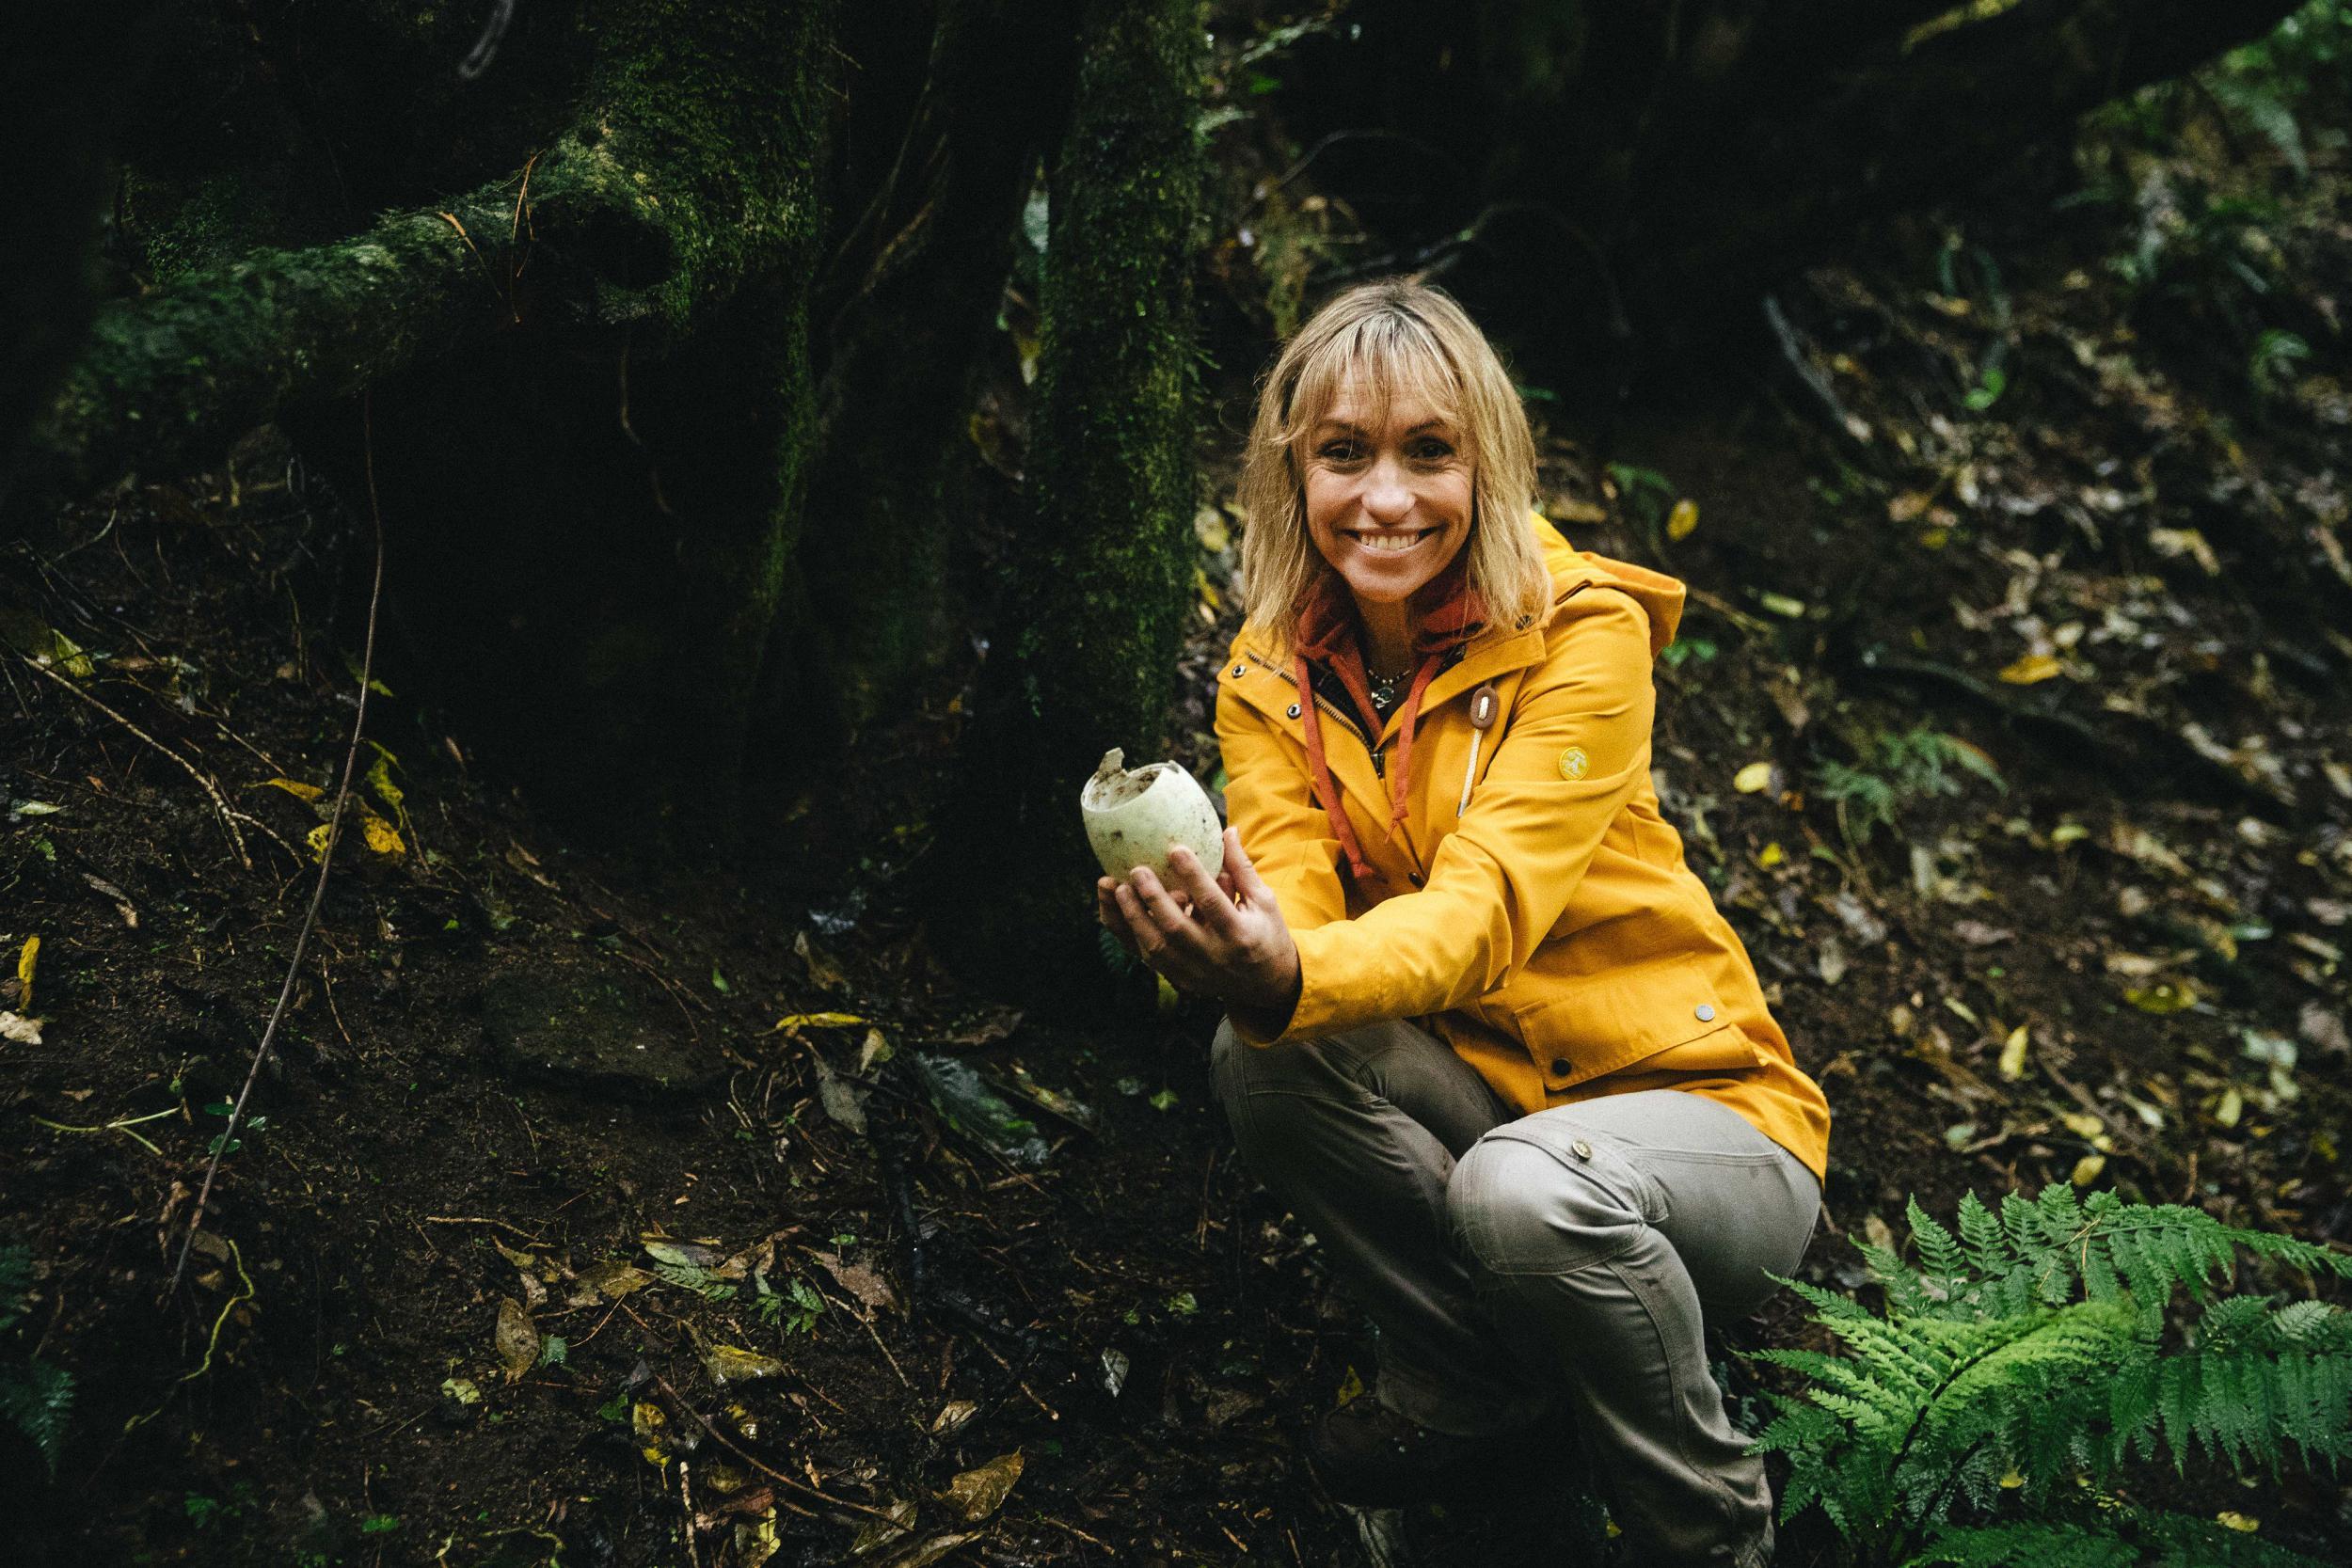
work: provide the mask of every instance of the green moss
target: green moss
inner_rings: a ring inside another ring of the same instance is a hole
[[[1085,966],[1091,959],[1084,892],[1091,865],[1073,801],[1105,748],[1157,754],[1186,611],[1197,482],[1192,460],[1198,401],[1190,269],[1206,171],[1196,130],[1204,60],[1203,12],[1195,0],[1092,0],[1085,8],[1074,112],[1053,179],[1053,218],[1042,275],[1041,370],[1029,460],[1038,510],[1023,556],[1025,624],[996,668],[994,776],[982,781],[1008,860],[999,876],[972,879],[996,897],[1016,878],[1026,918],[998,922]]]

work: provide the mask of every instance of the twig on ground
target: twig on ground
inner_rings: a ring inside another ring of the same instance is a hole
[[[374,563],[353,730],[341,774],[319,871],[280,991],[224,1129],[213,1148],[166,1296],[177,1291],[223,1158],[231,1146],[288,1006],[318,919],[341,832],[367,712],[383,584],[385,551],[381,512],[373,476],[371,403],[362,393],[363,461],[375,544]],[[226,805],[209,784],[205,785],[225,813]],[[239,857],[251,868],[238,839]]]
[[[898,1528],[901,1521],[885,1512],[851,1500],[835,1497],[761,1461],[734,1441],[692,1406],[666,1379],[656,1373],[653,1379],[677,1407],[726,1449],[768,1477],[826,1506],[866,1515]]]
[[[195,780],[214,805],[243,869],[250,872],[254,867],[231,811],[220,790],[201,769],[103,701],[46,665],[21,655],[20,659],[29,668],[99,710],[147,745],[168,758]]]
[[[882,1338],[870,1319],[862,1315],[848,1303],[819,1289],[819,1295],[859,1323],[872,1339],[894,1373],[904,1386],[913,1391],[914,1386]]]

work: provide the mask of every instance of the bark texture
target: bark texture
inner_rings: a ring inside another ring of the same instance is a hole
[[[897,153],[839,242],[815,304],[822,370],[810,511],[817,531],[806,559],[812,601],[850,610],[816,619],[810,640],[828,675],[823,688],[836,725],[859,726],[881,714],[915,673],[937,658],[947,637],[948,544],[958,523],[943,476],[963,451],[974,360],[994,321],[1011,258],[1013,236],[1041,153],[1069,115],[1075,0],[962,0],[945,6]]]
[[[1075,105],[1052,177],[1052,218],[1041,291],[1043,341],[1028,467],[1037,510],[1019,557],[1008,620],[989,664],[976,779],[962,798],[972,812],[952,849],[966,861],[955,893],[986,903],[988,917],[961,923],[978,942],[1017,945],[1037,976],[1102,975],[1091,935],[1091,861],[1076,807],[1077,792],[1109,746],[1124,746],[1131,760],[1159,755],[1186,600],[1195,504],[1196,355],[1190,269],[1204,181],[1195,118],[1205,60],[1203,13],[1198,0],[1089,0],[1083,11]]]

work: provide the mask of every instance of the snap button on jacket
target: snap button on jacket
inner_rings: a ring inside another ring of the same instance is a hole
[[[1523,1115],[1601,1095],[1672,1086],[1722,1101],[1822,1176],[1830,1115],[1819,1086],[1797,1068],[1743,947],[1684,858],[1678,833],[1661,817],[1651,778],[1652,663],[1678,625],[1684,587],[1667,576],[1573,548],[1536,515],[1554,593],[1548,618],[1534,627],[1487,627],[1427,688],[1419,714],[1404,816],[1395,821],[1384,757],[1397,740],[1397,715],[1375,736],[1328,701],[1318,705],[1324,752],[1369,873],[1354,875],[1311,784],[1301,704],[1290,652],[1244,628],[1221,672],[1216,725],[1228,776],[1228,816],[1279,903],[1299,948],[1303,992],[1283,1032],[1249,1043],[1313,1037],[1382,1019],[1422,1019]],[[1484,731],[1472,725],[1471,693],[1491,685],[1501,715]]]

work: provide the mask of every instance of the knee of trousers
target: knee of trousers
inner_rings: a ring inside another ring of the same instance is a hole
[[[1456,1164],[1447,1187],[1447,1213],[1458,1254],[1476,1274],[1490,1279],[1561,1274],[1618,1256],[1636,1243],[1652,1216],[1640,1174],[1598,1141],[1579,1144],[1595,1151],[1589,1156],[1561,1153],[1517,1136],[1487,1134]]]

